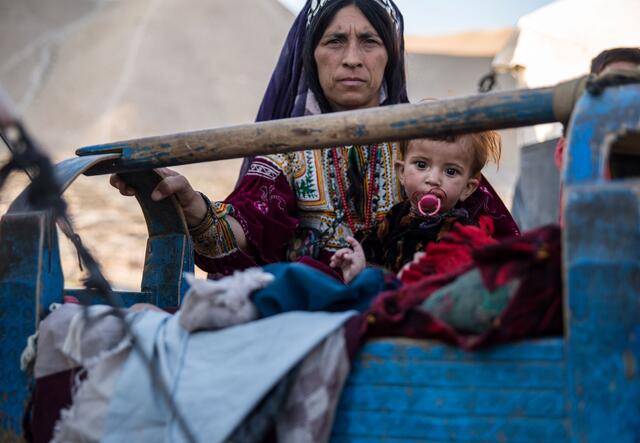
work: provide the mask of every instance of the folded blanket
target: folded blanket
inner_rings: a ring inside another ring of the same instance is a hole
[[[146,352],[151,355],[173,395],[177,407],[182,411],[191,429],[210,442],[223,442],[252,409],[275,384],[321,341],[339,328],[353,313],[326,313],[292,312],[221,330],[189,334],[179,326],[179,314],[172,316],[155,312],[139,313],[133,326]],[[185,437],[152,382],[139,356],[132,352],[123,368],[110,403],[102,442],[140,441],[159,442],[184,442]]]

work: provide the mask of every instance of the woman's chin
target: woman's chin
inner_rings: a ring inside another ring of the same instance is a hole
[[[346,111],[366,108],[378,106],[379,102],[376,100],[372,100],[371,98],[360,93],[347,92],[342,95],[340,100],[333,103],[333,108],[337,111]]]

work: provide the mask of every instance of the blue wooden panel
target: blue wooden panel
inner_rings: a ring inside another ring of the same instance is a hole
[[[418,387],[410,385],[402,386],[378,386],[346,385],[340,401],[342,410],[354,408],[359,410],[376,411],[381,413],[392,412],[411,412],[434,416],[453,417],[465,415],[472,416],[481,416],[485,415],[500,416],[552,418],[563,418],[567,416],[568,410],[564,390],[483,388],[471,384],[465,387],[451,388]]]
[[[568,424],[565,420],[532,418],[509,418],[489,416],[479,417],[457,417],[443,418],[424,415],[399,412],[380,413],[350,409],[338,415],[334,425],[334,435],[339,436],[343,434],[366,437],[375,437],[382,441],[387,438],[437,440],[455,442],[495,441],[502,442],[565,442],[568,437]]]
[[[553,338],[529,340],[505,345],[497,345],[492,347],[471,352],[448,346],[437,340],[418,340],[397,338],[392,340],[386,339],[369,341],[360,352],[359,357],[369,359],[420,360],[482,362],[483,361],[562,361],[564,357],[564,342],[562,338]]]
[[[363,361],[358,360],[354,364],[350,379],[351,383],[361,385],[373,385],[377,384],[394,385],[457,387],[473,384],[478,387],[515,388],[524,386],[532,388],[562,388],[565,382],[565,370],[564,365],[559,363],[537,362],[529,364],[486,362],[482,364],[467,363],[437,362],[433,363],[416,361],[408,362],[367,360]]]
[[[591,263],[601,262],[606,263],[622,262],[637,263],[640,246],[640,180],[626,180],[618,183],[583,185],[567,193],[565,202],[569,209],[565,217],[573,229],[567,229],[565,243],[571,252],[571,262],[584,261]],[[609,211],[612,217],[602,216]]]
[[[15,214],[5,215],[0,223],[0,396],[2,400],[0,412],[0,428],[6,431],[19,433],[21,426],[21,419],[28,396],[28,386],[29,378],[20,368],[20,356],[27,343],[27,337],[34,333],[39,316],[39,312],[45,303],[52,301],[59,301],[62,297],[62,276],[57,249],[57,235],[45,213],[41,212],[33,212],[28,214]]]
[[[383,439],[375,437],[361,436],[351,436],[337,435],[331,435],[330,443],[382,443],[380,442],[388,443],[450,443],[449,439],[445,441],[441,440],[425,439],[420,438],[416,439],[407,437],[400,439],[383,437],[385,438]],[[492,441],[488,440],[481,441],[480,439],[473,443],[492,443]]]
[[[567,427],[569,408],[566,399],[566,368],[564,362],[564,341],[558,338],[497,346],[476,352],[466,352],[438,342],[406,339],[384,339],[368,343],[354,362],[351,374],[340,401],[332,441],[385,441],[389,438],[406,441],[566,441],[568,437]]]
[[[136,173],[128,173],[120,175],[128,184],[136,190],[136,198],[144,215],[149,235],[147,247],[141,288],[142,292],[152,293],[158,295],[154,303],[161,307],[178,306],[181,302],[182,296],[188,288],[183,278],[183,272],[194,272],[193,249],[183,213],[175,197],[171,197],[157,202],[150,198],[151,193],[162,178],[154,171],[143,171]]]
[[[192,250],[190,237],[182,234],[154,236],[148,240],[141,291],[156,294],[155,304],[161,307],[178,306],[181,302],[182,295],[186,289],[186,283],[183,278],[183,272],[193,272]]]
[[[632,130],[640,130],[640,85],[607,88],[600,96],[584,94],[578,102],[574,111],[569,132],[569,143],[570,147],[567,151],[563,174],[563,182],[568,186],[579,183],[586,183],[596,180],[603,181],[608,145],[614,141],[616,136]]]
[[[564,240],[565,262],[567,269],[567,311],[568,335],[567,344],[569,393],[572,406],[571,415],[575,442],[590,442],[613,441],[623,443],[637,443],[640,439],[640,346],[638,346],[640,321],[640,180],[622,180],[613,182],[569,187],[566,192],[565,203],[566,236]]]

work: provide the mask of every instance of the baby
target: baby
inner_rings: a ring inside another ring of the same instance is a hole
[[[498,163],[501,151],[500,135],[495,130],[463,135],[434,138],[415,139],[401,145],[402,159],[395,164],[396,172],[408,199],[395,205],[376,229],[359,242],[351,236],[347,240],[352,248],[344,248],[336,252],[329,263],[332,267],[341,269],[345,282],[349,282],[364,270],[367,264],[378,265],[395,272],[400,271],[404,265],[412,260],[416,252],[423,252],[428,243],[439,240],[455,222],[466,224],[477,224],[464,209],[458,208],[457,204],[467,199],[479,186],[482,169],[490,159]]]
[[[352,248],[339,249],[331,259],[331,266],[340,269],[347,285],[309,266],[299,263],[277,263],[236,273],[217,281],[197,280],[188,275],[191,287],[181,310],[180,324],[190,331],[225,327],[292,310],[330,311],[351,309],[364,310],[378,293],[385,289],[385,278],[380,266],[396,273],[430,242],[437,241],[457,222],[465,224],[477,224],[458,203],[468,198],[479,186],[481,170],[490,158],[498,163],[501,147],[499,134],[493,131],[465,135],[413,140],[401,146],[403,160],[395,164],[397,175],[408,199],[395,205],[375,230],[359,242],[351,237],[347,238]]]

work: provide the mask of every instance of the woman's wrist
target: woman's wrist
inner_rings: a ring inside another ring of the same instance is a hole
[[[203,193],[196,191],[193,199],[187,207],[183,206],[183,211],[187,225],[190,231],[205,221],[208,215],[211,204],[210,200]]]
[[[204,204],[204,211],[199,210],[192,212],[188,221],[186,213],[185,217],[189,231],[192,236],[196,236],[204,232],[212,226],[216,222],[215,215],[211,201],[202,193],[198,191],[199,198]],[[196,215],[201,214],[203,215]]]
[[[199,223],[194,226],[189,228],[189,232],[193,240],[195,250],[198,254],[212,258],[223,256],[237,250],[238,246],[234,233],[226,218],[229,213],[232,209],[230,206],[218,203],[214,206],[211,202],[204,194],[200,193],[206,206],[206,210],[205,215]]]

